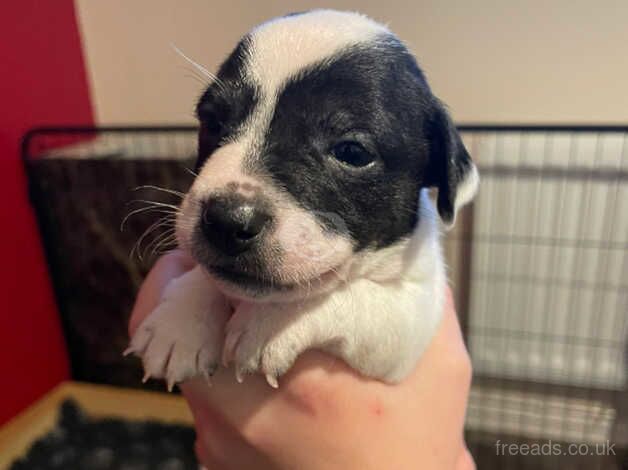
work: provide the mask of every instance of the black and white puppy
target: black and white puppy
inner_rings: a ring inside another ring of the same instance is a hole
[[[275,19],[256,28],[242,39],[196,105],[200,126],[196,179],[181,204],[177,222],[178,245],[198,260],[198,267],[170,283],[158,308],[138,328],[129,349],[142,357],[147,376],[167,379],[169,385],[197,375],[211,375],[221,360],[225,366],[233,364],[238,381],[247,373],[262,373],[273,387],[301,353],[315,347],[339,357],[363,374],[388,382],[400,381],[413,369],[436,330],[441,317],[446,280],[439,239],[438,217],[427,188],[437,187],[437,211],[446,226],[453,223],[457,209],[473,197],[479,180],[476,170],[442,104],[435,98],[416,62],[403,44],[385,27],[360,14],[319,10]]]

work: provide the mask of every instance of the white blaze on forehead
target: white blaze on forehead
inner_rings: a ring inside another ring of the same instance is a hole
[[[329,10],[317,10],[309,12],[275,19],[256,27],[249,35],[250,43],[245,62],[245,77],[255,85],[260,94],[256,108],[246,123],[239,139],[246,149],[251,158],[255,158],[262,145],[273,115],[278,96],[289,79],[296,76],[306,68],[331,58],[337,53],[348,47],[370,41],[383,34],[393,35],[386,27],[358,13]]]
[[[356,13],[327,10],[317,10],[310,12],[276,19],[258,26],[251,33],[251,48],[247,66],[247,73],[267,96],[275,94],[287,80],[309,66],[329,58],[345,47],[366,42],[382,34],[391,34],[387,28],[363,15]]]

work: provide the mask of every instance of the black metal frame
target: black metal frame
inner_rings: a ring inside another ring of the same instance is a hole
[[[85,135],[110,133],[115,134],[136,133],[152,133],[156,134],[161,133],[190,132],[196,131],[199,127],[191,125],[176,125],[154,126],[149,125],[127,126],[97,126],[75,125],[68,125],[64,126],[41,126],[35,127],[27,131],[22,138],[21,143],[21,156],[23,161],[33,157],[30,151],[33,141],[38,138],[45,135],[51,136],[68,135]]]

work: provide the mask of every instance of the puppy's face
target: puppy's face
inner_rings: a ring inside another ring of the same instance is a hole
[[[281,18],[260,26],[243,39],[221,67],[214,82],[208,87],[196,107],[200,123],[197,177],[183,203],[177,225],[179,244],[194,255],[232,296],[266,298],[330,289],[337,285],[357,258],[407,240],[417,226],[420,189],[435,186],[439,188],[438,206],[442,219],[452,223],[456,207],[473,192],[475,170],[447,115],[430,90],[412,55],[386,28],[358,14],[327,11],[318,11]]]

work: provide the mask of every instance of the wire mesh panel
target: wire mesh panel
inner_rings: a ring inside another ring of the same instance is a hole
[[[194,179],[190,171],[196,154],[196,129],[192,127],[170,127],[166,128],[80,128],[35,130],[26,136],[23,147],[31,198],[40,228],[70,355],[73,379],[139,387],[141,374],[138,361],[122,358],[121,353],[128,343],[127,323],[136,292],[149,266],[159,253],[173,247],[173,212],[180,200],[175,194],[161,190],[185,191]],[[133,215],[122,224],[127,213]]]
[[[628,442],[622,428],[625,418],[620,416],[625,399],[628,298],[628,158],[627,133],[620,129],[514,128],[467,128],[464,132],[466,144],[480,168],[482,182],[478,197],[464,220],[469,222],[451,235],[448,241],[451,265],[466,265],[466,278],[453,278],[460,284],[467,283],[465,305],[467,337],[476,376],[470,402],[467,420],[471,440],[488,445],[509,435],[512,442],[527,440],[598,444],[614,441],[617,449]],[[549,459],[497,455],[497,447],[486,452],[497,469],[509,462],[528,462],[528,468],[538,468]],[[577,456],[569,468],[611,468],[612,456]]]

